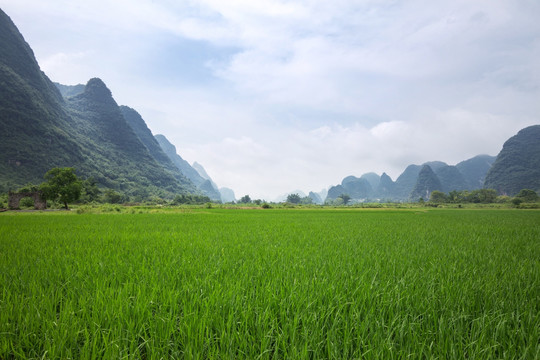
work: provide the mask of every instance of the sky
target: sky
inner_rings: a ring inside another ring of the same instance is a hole
[[[337,184],[346,176],[385,172],[395,180],[407,165],[439,160],[452,165],[480,154],[497,155],[506,140],[523,128],[540,122],[540,0],[464,0],[442,1],[418,0],[119,0],[0,0],[0,7],[11,17],[33,50],[42,70],[54,81],[71,86],[98,76],[106,83],[118,103],[138,110],[154,134],[165,134],[185,160],[200,163],[219,186],[233,189],[238,199],[244,195],[269,200],[294,191],[316,192]]]

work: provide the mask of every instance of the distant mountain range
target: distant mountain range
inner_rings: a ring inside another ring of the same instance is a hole
[[[385,173],[380,176],[374,173],[367,173],[358,178],[354,176],[349,176],[343,179],[340,185],[333,186],[329,189],[326,201],[333,201],[343,194],[349,195],[353,201],[415,201],[421,198],[427,199],[432,191],[436,190],[447,192],[454,190],[472,190],[481,188],[487,173],[496,158],[488,155],[480,155],[452,166],[440,161],[427,162],[421,165],[409,165],[395,182]]]
[[[9,17],[0,9],[0,93],[0,193],[30,183],[42,183],[45,172],[54,167],[75,167],[78,175],[84,178],[93,177],[101,187],[113,189],[124,194],[134,200],[141,200],[153,195],[168,198],[181,194],[196,194],[205,195],[216,201],[221,201],[221,195],[215,184],[209,177],[204,178],[178,155],[174,146],[168,142],[164,136],[155,138],[138,112],[128,106],[118,106],[106,85],[98,78],[90,79],[86,85],[81,84],[73,86],[52,83],[40,69],[31,49]],[[234,198],[234,194],[226,190],[227,199]]]
[[[452,166],[440,161],[427,162],[421,165],[409,165],[399,177],[394,182],[385,172],[380,176],[374,173],[366,173],[360,177],[350,176],[345,177],[340,184],[330,187],[325,202],[332,202],[342,195],[349,195],[352,201],[360,202],[371,201],[416,201],[422,198],[427,200],[432,192],[436,190],[444,192],[489,188],[497,190],[499,194],[513,196],[523,189],[529,189],[540,192],[540,125],[534,125],[521,130],[518,134],[507,140],[497,157],[486,155],[479,155]]]

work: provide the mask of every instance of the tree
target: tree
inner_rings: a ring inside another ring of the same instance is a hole
[[[313,204],[313,199],[311,197],[307,196],[301,199],[300,203],[305,205],[309,205]]]
[[[442,192],[437,190],[435,190],[431,193],[430,198],[430,202],[437,203],[445,203],[448,199],[448,198],[445,193]]]
[[[519,199],[523,202],[534,202],[538,201],[539,197],[537,193],[533,190],[527,189],[522,189],[515,197]]]
[[[122,195],[119,193],[111,189],[106,189],[104,193],[104,198],[103,198],[105,203],[114,204],[118,204],[122,202]]]
[[[471,192],[470,192],[466,198],[467,202],[478,203],[494,203],[497,197],[497,193],[496,190],[492,189],[478,189]]]
[[[251,199],[249,195],[246,195],[242,197],[239,201],[241,203],[251,203]]]
[[[101,192],[97,185],[97,181],[92,177],[91,177],[81,182],[82,188],[81,194],[80,198],[82,202],[89,202],[96,201],[98,200],[101,193]]]
[[[338,199],[341,198],[343,202],[344,206],[345,205],[350,201],[351,197],[347,194],[341,194],[338,198]]]
[[[449,202],[457,203],[463,201],[466,191],[462,191],[452,190],[454,191],[450,191],[447,198]]]
[[[72,202],[78,200],[81,194],[82,184],[75,174],[74,168],[65,167],[67,168],[53,168],[46,173],[44,177],[46,180],[40,187],[46,200],[57,200],[63,203],[66,210],[68,209],[68,202]]]
[[[289,194],[287,197],[287,202],[294,204],[299,204],[301,201],[301,196],[300,198],[299,194]]]
[[[518,206],[524,201],[520,198],[516,197],[514,197],[511,201],[513,205]]]

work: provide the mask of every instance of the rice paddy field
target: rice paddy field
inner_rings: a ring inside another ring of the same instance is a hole
[[[253,210],[231,209],[186,209],[146,213],[78,214],[74,212],[25,213],[7,212],[0,214],[0,359],[540,359],[540,210],[417,209],[413,210],[312,209],[308,210],[286,209]]]

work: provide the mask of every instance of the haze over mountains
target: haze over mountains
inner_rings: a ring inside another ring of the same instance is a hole
[[[431,192],[435,190],[445,192],[465,190],[475,190],[483,187],[485,177],[496,158],[488,155],[480,155],[461,162],[454,166],[438,161],[427,162],[421,165],[409,165],[399,177],[394,182],[385,172],[380,176],[374,173],[367,173],[358,178],[354,176],[345,177],[340,185],[332,186],[328,192],[327,202],[335,200],[342,194],[348,194],[353,201],[415,201],[421,198],[428,199]]]
[[[41,183],[44,173],[53,167],[75,167],[79,176],[94,178],[101,187],[113,189],[136,201],[153,196],[171,198],[179,194],[197,194],[207,196],[214,201],[235,201],[235,195],[231,189],[219,188],[201,165],[195,162],[191,165],[180,156],[175,146],[163,135],[154,135],[138,112],[131,107],[118,105],[104,82],[98,78],[90,79],[87,84],[70,86],[54,83],[41,71],[30,47],[6,14],[0,10],[0,124],[0,193],[30,183]],[[395,181],[386,174],[367,173],[360,176],[347,176],[341,183],[321,192],[310,191],[308,196],[316,203],[334,200],[345,193],[356,201],[412,201],[428,197],[431,191],[473,190],[486,186],[495,188],[502,194],[514,195],[524,187],[539,191],[540,126],[533,126],[523,130],[507,141],[498,157],[480,155],[451,166],[443,162],[435,161],[417,165],[409,165]]]

